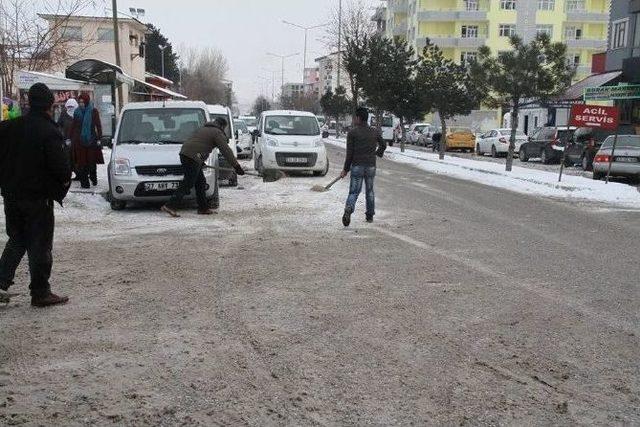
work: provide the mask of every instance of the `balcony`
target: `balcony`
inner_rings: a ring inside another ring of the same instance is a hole
[[[606,50],[607,46],[607,41],[600,39],[586,39],[565,39],[564,41],[569,49],[578,49],[601,50],[599,51]]]
[[[567,10],[567,22],[596,22],[609,23],[609,14],[603,11],[601,12],[582,10]]]
[[[397,24],[393,26],[393,36],[406,36],[408,27],[406,20],[404,22]]]
[[[389,10],[393,13],[407,13],[408,11],[408,0],[389,0],[388,3],[388,10]]]
[[[476,38],[463,38],[458,36],[448,35],[429,35],[428,37],[432,43],[441,48],[478,48],[486,44],[487,35],[480,35]],[[415,44],[418,51],[422,51],[426,44],[426,37],[420,37]]]
[[[435,22],[444,21],[456,21],[460,20],[465,21],[487,21],[487,13],[489,10],[489,1],[480,1],[472,3],[462,0],[458,0],[455,4],[450,7],[446,7],[432,10],[420,10],[418,14],[418,21],[431,21]]]

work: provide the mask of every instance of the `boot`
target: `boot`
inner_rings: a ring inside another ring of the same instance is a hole
[[[342,222],[345,227],[348,227],[350,224],[351,219],[351,215],[353,212],[351,208],[347,207],[344,212],[342,219]]]
[[[32,297],[31,305],[35,307],[45,307],[57,305],[61,305],[66,304],[70,299],[67,297],[58,296],[50,292],[44,296]]]
[[[374,219],[373,215],[366,215],[366,222],[369,223],[373,223]]]

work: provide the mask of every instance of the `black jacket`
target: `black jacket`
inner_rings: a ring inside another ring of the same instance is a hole
[[[49,116],[42,112],[32,112],[26,116],[0,123],[0,187],[3,198],[10,200],[30,200],[49,199],[62,203],[69,189],[71,174],[71,170],[68,157],[65,153],[64,139],[57,125]]]
[[[383,139],[380,131],[374,128],[367,126],[356,126],[347,134],[347,150],[344,170],[349,171],[352,165],[363,166],[376,166],[376,153],[381,158],[386,148],[386,144]]]

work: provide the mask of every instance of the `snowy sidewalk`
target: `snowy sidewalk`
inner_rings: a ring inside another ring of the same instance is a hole
[[[444,160],[439,160],[437,153],[426,153],[409,150],[402,153],[399,147],[388,147],[384,157],[389,160],[413,166],[432,173],[444,175],[505,189],[525,194],[580,201],[589,201],[631,208],[640,208],[640,194],[638,188],[624,184],[611,182],[607,184],[603,181],[596,181],[585,177],[565,175],[559,184],[558,179],[558,173],[536,170],[514,166],[512,172],[506,172],[503,164],[492,163],[446,156]],[[328,138],[327,142],[340,147],[345,147],[346,143],[344,139]]]

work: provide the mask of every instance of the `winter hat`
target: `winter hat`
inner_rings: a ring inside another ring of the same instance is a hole
[[[83,101],[86,107],[90,102],[90,96],[86,93],[81,93],[78,97],[78,99]]]
[[[45,84],[41,83],[36,83],[30,87],[28,93],[28,97],[30,108],[35,111],[45,111],[49,109],[53,105],[54,101],[54,96],[52,92]]]

